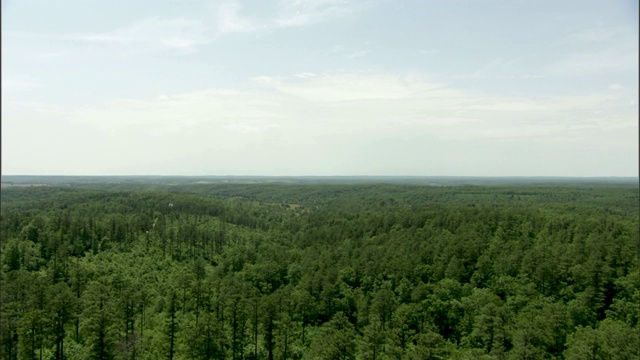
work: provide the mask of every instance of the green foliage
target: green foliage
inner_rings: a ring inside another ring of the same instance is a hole
[[[564,352],[566,359],[636,359],[640,358],[640,341],[638,337],[638,330],[630,327],[622,322],[606,319],[599,324],[598,328],[594,329],[589,327],[578,327],[575,332],[569,336],[567,343],[567,348]]]
[[[0,218],[0,359],[226,359],[527,359],[550,358],[637,359],[640,303],[638,186],[630,184],[433,186],[390,184],[183,184],[176,186],[137,183],[3,188]]]

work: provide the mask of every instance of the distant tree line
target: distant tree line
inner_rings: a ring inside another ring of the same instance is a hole
[[[92,184],[64,187],[3,188],[0,218],[0,346],[2,359],[506,359],[639,359],[639,332],[640,300],[638,187],[626,185],[592,186],[466,186],[436,187],[390,184],[215,184],[168,186],[132,184],[110,185]]]

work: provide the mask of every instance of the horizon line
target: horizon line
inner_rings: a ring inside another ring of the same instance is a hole
[[[364,177],[379,178],[640,178],[640,175],[233,175],[229,174],[225,175],[167,175],[147,174],[125,175],[60,175],[48,174],[44,175],[20,174],[2,174],[1,177],[161,177],[204,178],[244,177],[245,178],[304,178],[302,177],[321,178],[337,177],[344,178]]]

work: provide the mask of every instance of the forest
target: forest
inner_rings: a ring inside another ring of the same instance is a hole
[[[639,186],[637,180],[630,182],[493,183],[435,185],[373,181],[185,183],[103,182],[41,184],[37,186],[2,186],[0,222],[0,359],[549,359],[640,359]]]

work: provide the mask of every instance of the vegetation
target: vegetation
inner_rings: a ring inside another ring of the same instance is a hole
[[[576,359],[638,359],[640,351],[639,192],[637,183],[615,183],[429,186],[395,183],[258,183],[250,184],[187,184],[101,183],[27,187],[3,187],[0,226],[1,251],[0,345],[2,359]]]

